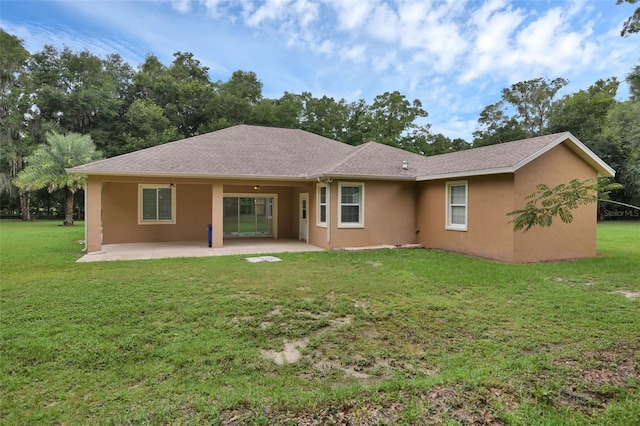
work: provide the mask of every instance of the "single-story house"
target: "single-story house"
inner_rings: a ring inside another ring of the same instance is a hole
[[[613,176],[615,172],[575,137],[567,132],[441,155],[426,157],[374,142],[353,146],[300,130],[240,125],[72,168],[69,172],[87,177],[86,245],[89,253],[101,250],[103,244],[203,240],[209,236],[213,248],[223,247],[227,238],[254,237],[298,239],[326,249],[388,245],[414,244],[509,262],[531,262],[596,256],[596,205],[592,203],[578,208],[570,225],[556,220],[551,227],[514,232],[507,213],[525,205],[527,196],[542,182],[552,186],[572,180]]]

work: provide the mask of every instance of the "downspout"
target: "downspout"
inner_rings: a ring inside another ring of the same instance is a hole
[[[331,239],[331,190],[330,192],[331,185],[331,181],[327,179],[327,195],[326,193],[327,201],[327,210],[326,214],[327,224],[327,243],[330,249]]]
[[[88,184],[85,182],[83,186],[84,192],[84,211],[83,215],[84,225],[84,252],[88,252],[88,242],[87,244],[88,226],[87,215],[88,199],[87,190]]]

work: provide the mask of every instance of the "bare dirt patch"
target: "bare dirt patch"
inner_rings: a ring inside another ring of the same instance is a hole
[[[285,342],[283,351],[261,350],[262,354],[265,358],[273,360],[278,365],[293,364],[298,362],[302,357],[300,350],[305,348],[309,342],[308,337],[291,342]]]
[[[609,399],[613,397],[611,387],[627,388],[631,385],[631,381],[640,379],[640,372],[637,368],[632,349],[621,350],[597,351],[585,353],[585,361],[579,362],[575,360],[560,360],[556,363],[571,371],[570,384],[558,392],[556,403],[562,406],[570,406],[577,409],[590,412],[596,409],[604,409]],[[582,367],[586,363],[590,364],[588,368]]]
[[[309,342],[311,335],[292,342],[285,342],[283,351],[265,350],[260,351],[264,357],[273,360],[277,365],[281,365],[297,363],[302,357],[300,350],[306,348]],[[330,329],[336,329],[344,326],[352,322],[352,318],[348,316],[334,319],[330,321]],[[321,319],[330,315],[330,313],[315,314],[304,311],[299,311],[297,315],[306,315],[316,319]],[[277,307],[266,316],[281,315],[281,307]],[[263,329],[267,328],[272,324],[269,322],[264,322],[259,326]],[[287,324],[281,324],[284,329]]]
[[[632,300],[640,298],[640,291],[632,291],[620,290],[609,292],[612,294],[620,294],[626,297],[627,299]]]

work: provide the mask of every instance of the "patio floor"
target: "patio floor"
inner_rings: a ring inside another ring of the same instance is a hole
[[[162,259],[163,258],[219,256],[230,255],[245,255],[268,254],[291,252],[299,252],[322,251],[322,248],[298,240],[274,239],[240,239],[224,239],[224,248],[209,248],[206,242],[196,241],[149,243],[103,244],[102,251],[85,255],[76,262],[88,262],[122,260]]]

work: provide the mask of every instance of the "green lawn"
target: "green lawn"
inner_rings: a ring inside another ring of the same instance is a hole
[[[71,228],[58,226],[58,222],[0,222],[1,299],[0,304],[0,424],[406,424],[631,425],[640,423],[640,301],[614,291],[640,292],[640,223],[609,223],[599,225],[599,257],[572,262],[512,265],[429,250],[389,250],[358,252],[324,252],[281,254],[283,262],[248,264],[241,256],[75,264],[81,253],[82,224]],[[264,351],[282,351],[292,341],[304,346],[298,363],[280,366],[264,356]]]

